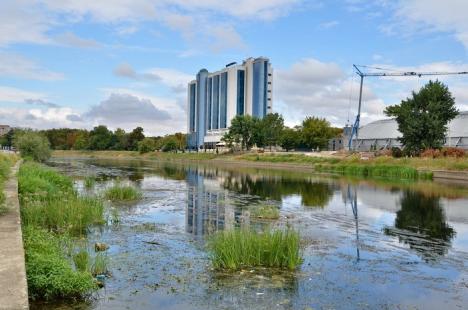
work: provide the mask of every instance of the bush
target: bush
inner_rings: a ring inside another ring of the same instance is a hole
[[[463,149],[459,148],[451,147],[445,147],[447,148],[442,148],[442,150],[441,151],[444,157],[451,157],[462,158],[464,157],[466,153]]]
[[[403,157],[403,152],[400,148],[396,147],[392,147],[391,149],[391,153],[392,157],[399,158]]]
[[[152,152],[156,150],[156,144],[153,138],[144,138],[142,141],[138,142],[138,150],[141,154],[146,153]]]
[[[268,267],[295,270],[303,261],[300,249],[300,240],[299,233],[293,229],[259,232],[251,230],[240,230],[236,229],[227,231],[219,231],[209,240],[208,247],[211,253],[211,259],[214,267],[218,269],[223,269],[238,270],[242,268],[257,267]]]
[[[19,150],[22,157],[34,160],[39,162],[43,162],[50,158],[51,155],[50,144],[47,138],[43,135],[37,132],[29,130],[27,131],[19,131],[15,133],[14,142],[15,147]]]

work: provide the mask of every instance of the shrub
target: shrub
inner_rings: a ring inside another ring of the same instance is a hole
[[[445,147],[447,148],[442,148],[442,150],[441,151],[444,157],[454,157],[461,158],[465,156],[465,152],[463,149],[454,147]]]
[[[15,147],[19,150],[22,157],[34,160],[39,162],[43,162],[50,158],[51,155],[50,144],[47,138],[43,135],[37,132],[29,130],[27,131],[20,131],[15,133],[14,142]]]
[[[399,158],[403,157],[403,152],[400,148],[396,147],[392,147],[391,149],[391,153],[392,157]]]
[[[438,158],[443,156],[443,154],[440,150],[436,149],[427,149],[420,153],[420,157],[431,158]]]
[[[138,150],[140,154],[152,152],[156,150],[156,144],[154,140],[155,139],[150,138],[146,137],[148,138],[145,138],[141,141],[138,142]]]
[[[298,232],[292,229],[258,232],[246,229],[240,230],[236,229],[227,231],[220,231],[214,234],[207,244],[210,251],[213,266],[218,269],[223,269],[236,270],[247,267],[268,267],[294,270],[303,262],[300,246],[300,238]]]
[[[142,193],[138,190],[135,188],[131,186],[124,186],[117,184],[107,189],[104,193],[104,197],[109,200],[114,201],[122,201],[137,200],[141,198],[142,197]]]

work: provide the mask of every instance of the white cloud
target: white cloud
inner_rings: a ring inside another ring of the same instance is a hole
[[[23,103],[27,100],[37,98],[35,99],[45,98],[45,95],[41,93],[29,91],[12,87],[0,86],[0,102],[17,103]]]
[[[36,80],[49,81],[62,80],[64,77],[62,73],[53,72],[45,69],[41,67],[31,60],[24,57],[18,54],[2,52],[0,52],[0,77],[10,77],[27,79]]]
[[[324,23],[319,24],[319,28],[324,29],[330,29],[336,27],[340,24],[339,21],[335,20],[331,20],[333,21],[322,22]]]
[[[70,32],[66,32],[62,34],[61,34],[56,37],[56,42],[60,44],[67,45],[72,47],[85,48],[96,48],[100,46],[100,44],[96,41],[95,40],[82,38]]]
[[[77,123],[69,119],[69,115],[78,115],[70,108],[63,107],[63,108],[32,109],[16,108],[0,108],[0,123],[3,123],[18,127],[25,127],[39,129],[58,128],[63,127],[86,128],[87,124]]]
[[[435,31],[452,33],[457,40],[459,40],[468,50],[468,20],[465,13],[468,11],[468,1],[462,0],[448,0],[444,1],[436,0],[400,0],[394,8],[394,22],[383,25],[381,28],[384,32],[391,34],[398,34],[411,35],[423,32],[431,32]]]

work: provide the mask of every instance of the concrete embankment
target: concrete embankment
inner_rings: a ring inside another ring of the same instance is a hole
[[[468,172],[464,171],[456,171],[440,170],[437,170],[433,171],[433,178],[436,179],[443,179],[447,180],[456,181],[468,182]]]
[[[29,309],[24,253],[18,194],[18,184],[16,175],[19,168],[20,162],[18,162],[12,170],[10,178],[5,184],[6,205],[8,209],[6,213],[0,216],[0,309]]]

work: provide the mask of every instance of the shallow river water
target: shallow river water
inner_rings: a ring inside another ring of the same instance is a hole
[[[86,193],[82,183],[85,176],[97,176],[98,182],[92,192],[98,192],[115,182],[132,183],[143,191],[143,199],[137,203],[108,205],[108,225],[90,230],[87,241],[90,247],[96,242],[104,242],[110,246],[107,254],[111,275],[106,279],[104,287],[89,302],[72,304],[32,304],[33,309],[317,309],[466,309],[468,305],[468,186],[430,182],[392,182],[380,180],[347,179],[295,171],[264,170],[238,167],[233,168],[204,165],[189,165],[134,161],[89,159],[85,160],[55,159],[50,164],[74,178],[78,189]],[[212,270],[205,246],[206,236],[217,230],[251,226],[260,228],[266,225],[277,227],[289,225],[300,231],[303,242],[304,262],[297,272],[246,270],[224,274]],[[267,223],[249,217],[249,208],[268,204],[280,207],[280,220]]]

